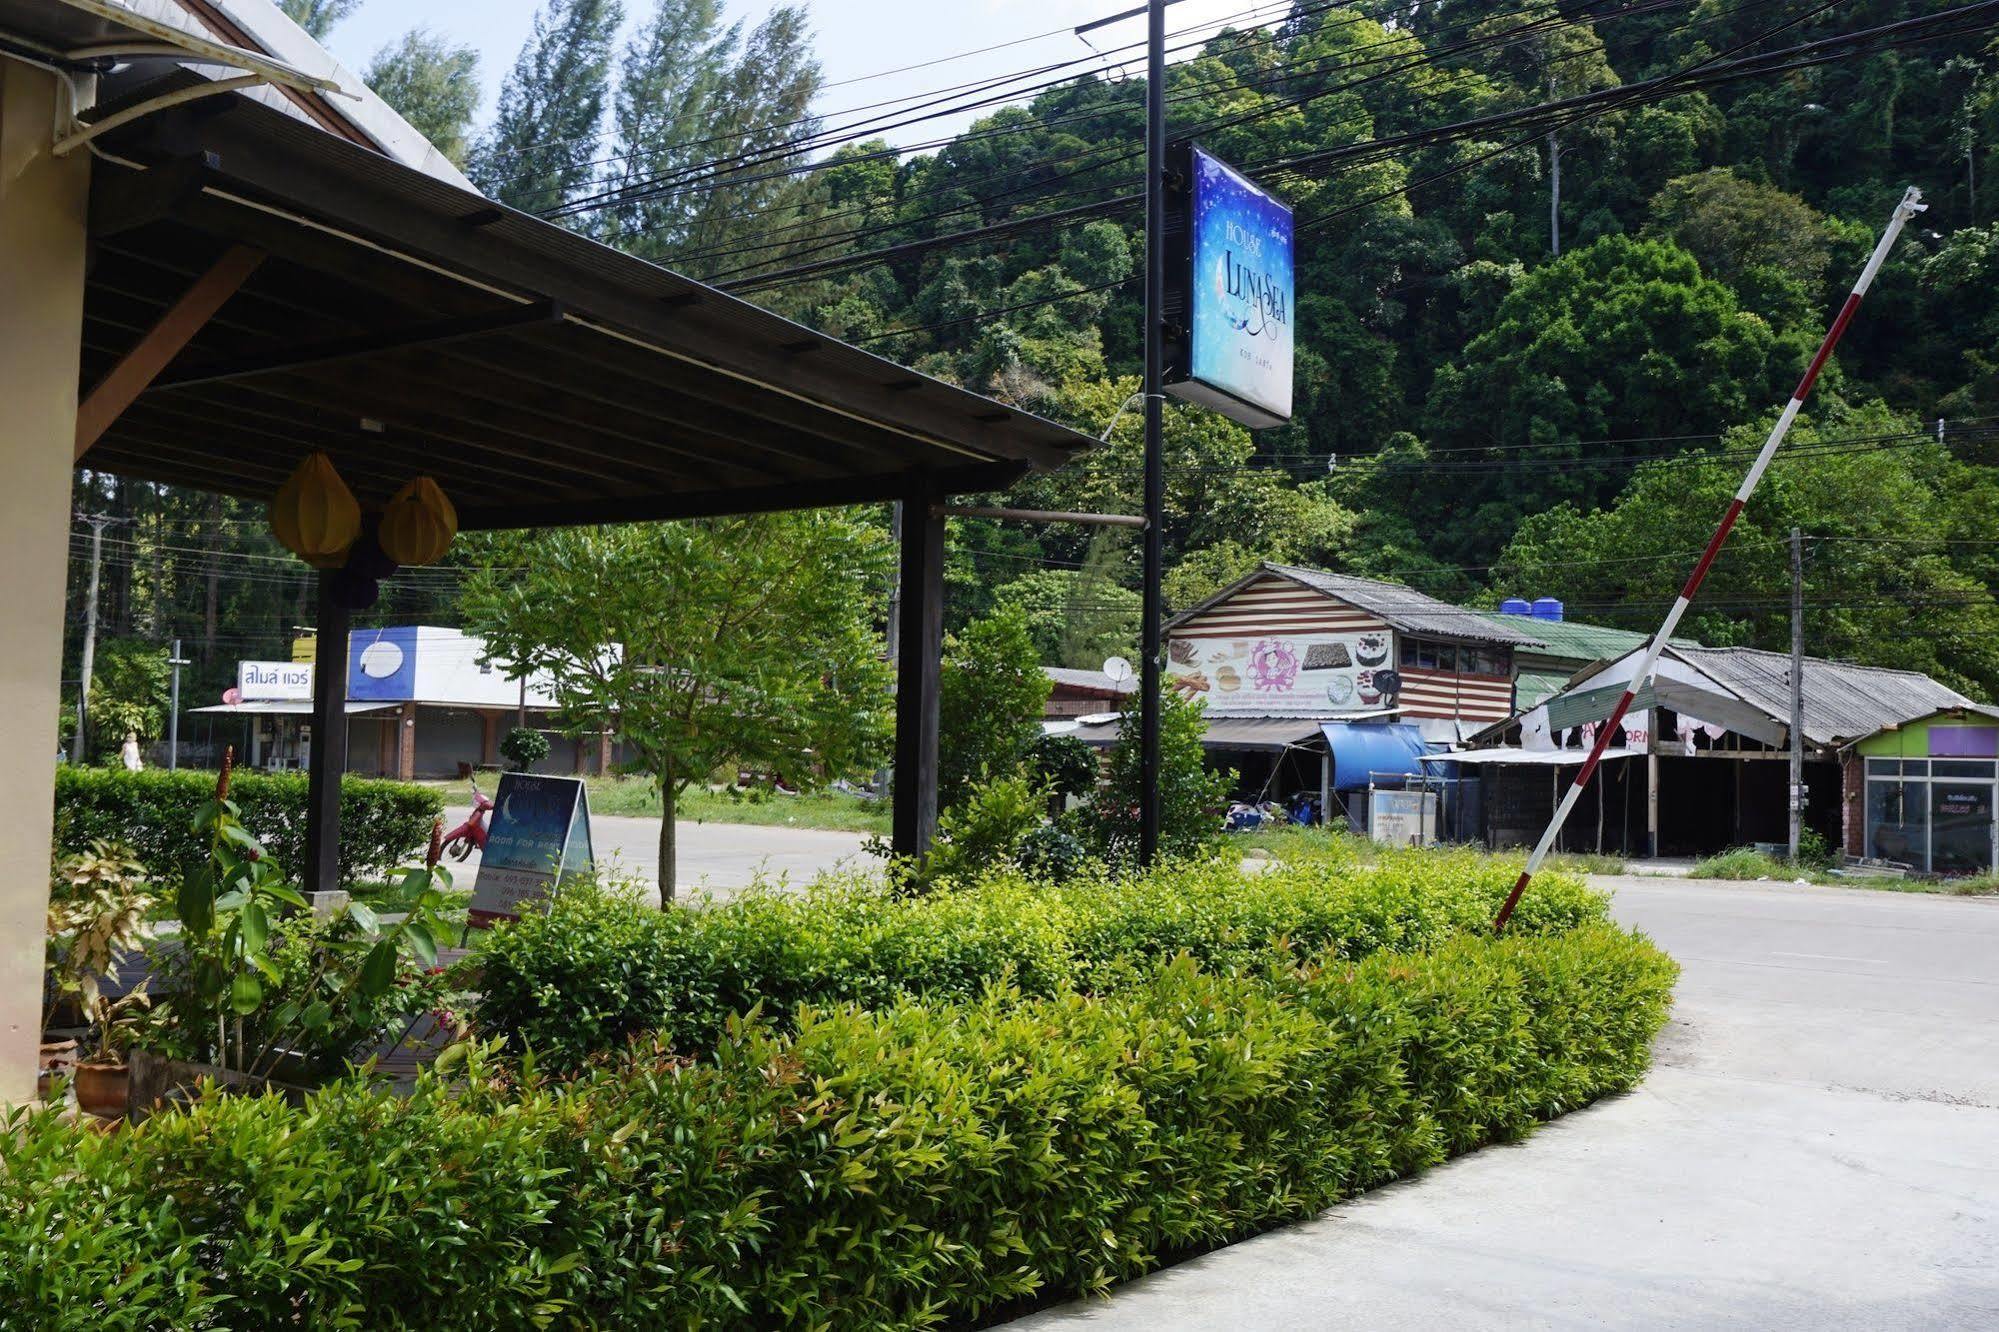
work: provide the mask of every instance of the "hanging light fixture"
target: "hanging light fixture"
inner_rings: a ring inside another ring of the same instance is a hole
[[[421,566],[435,563],[448,550],[458,530],[458,521],[454,506],[432,478],[426,476],[413,479],[390,500],[381,517],[378,529],[378,538],[382,551],[399,566]]]
[[[317,568],[333,568],[341,565],[361,530],[361,506],[325,452],[315,452],[303,460],[274,496],[269,507],[269,525],[280,544]]]

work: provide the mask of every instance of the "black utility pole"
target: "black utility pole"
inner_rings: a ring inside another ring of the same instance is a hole
[[[1164,483],[1163,466],[1163,410],[1165,283],[1165,206],[1166,132],[1165,109],[1165,8],[1168,0],[1149,0],[1146,128],[1144,352],[1143,393],[1144,429],[1144,516],[1141,697],[1141,796],[1139,844],[1141,863],[1151,864],[1157,856],[1160,832],[1160,717]]]

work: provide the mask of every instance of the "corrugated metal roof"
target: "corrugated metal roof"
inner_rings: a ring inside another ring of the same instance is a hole
[[[1492,643],[1528,648],[1539,648],[1543,643],[1533,632],[1505,623],[1498,617],[1447,603],[1401,584],[1299,567],[1265,563],[1262,568],[1347,602],[1373,614],[1397,629],[1460,641]]]
[[[1515,711],[1524,711],[1561,692],[1569,678],[1570,672],[1563,670],[1535,670],[1523,668],[1517,671],[1515,681]]]
[[[1574,661],[1579,665],[1620,656],[1643,646],[1650,636],[1644,633],[1566,620],[1554,621],[1486,612],[1485,618],[1497,624],[1517,624],[1540,640],[1545,655]],[[1673,639],[1673,644],[1694,646],[1691,640]]]
[[[1870,735],[1888,726],[1901,725],[1944,708],[1967,706],[1971,700],[1920,672],[1857,665],[1809,657],[1804,660],[1803,727],[1807,741],[1819,746],[1840,745]],[[1745,648],[1675,648],[1674,654],[1780,722],[1789,719],[1790,694],[1788,654]]]
[[[1128,678],[1122,681],[1114,681],[1101,670],[1097,670],[1044,666],[1042,671],[1054,684],[1118,694],[1126,694],[1136,691],[1137,685],[1135,678]]]

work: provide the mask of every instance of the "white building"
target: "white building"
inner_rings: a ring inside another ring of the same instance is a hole
[[[484,641],[457,629],[427,626],[391,626],[352,632],[347,669],[349,772],[401,778],[462,776],[477,767],[499,764],[498,741],[517,724],[553,732],[555,701],[546,676],[510,679],[510,662],[486,658]],[[309,753],[313,662],[240,661],[236,685],[218,704],[193,710],[206,715],[242,717],[248,729],[240,751],[254,768],[303,768]],[[554,772],[603,772],[612,760],[612,738],[607,734],[582,742],[551,733],[551,754],[536,770]]]

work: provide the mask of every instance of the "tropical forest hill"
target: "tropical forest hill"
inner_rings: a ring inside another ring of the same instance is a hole
[[[1510,595],[1561,597],[1578,619],[1647,629],[1670,599],[1906,185],[1920,185],[1931,207],[1905,234],[1685,629],[1708,643],[1789,644],[1789,530],[1804,531],[1807,646],[1813,653],[1921,669],[1983,697],[1999,688],[1999,483],[1993,443],[1999,418],[1999,162],[1992,6],[1896,0],[1715,0],[1550,6],[1497,1],[1301,3],[1245,13],[1268,27],[1208,27],[1172,40],[1171,126],[1259,178],[1296,209],[1297,412],[1288,426],[1251,432],[1195,407],[1168,410],[1168,602],[1188,605],[1267,558],[1395,579],[1475,605]],[[1098,434],[1118,422],[1087,462],[1021,483],[1008,498],[1031,507],[1133,512],[1139,505],[1138,385],[1143,77],[1128,46],[981,86],[938,68],[939,105],[994,109],[949,139],[923,140],[924,102],[869,108],[868,86],[823,88],[805,9],[779,7],[758,25],[728,24],[714,0],[623,11],[609,0],[552,0],[502,87],[495,122],[471,126],[478,74],[469,52],[422,31],[378,56],[370,80],[490,192],[900,361]],[[1048,661],[1089,666],[1136,641],[1137,551],[1128,540],[1079,529],[953,520],[951,619],[957,625],[1003,601],[1027,606]],[[167,571],[109,592],[128,632],[207,625],[212,652],[218,604],[276,628],[304,604],[273,567],[254,566],[270,586],[174,575],[175,560],[255,546],[254,511],[151,492],[104,494],[104,504],[171,513],[151,554],[135,521],[130,567]],[[385,613],[452,621],[452,578],[441,572],[385,603]],[[292,8],[337,21],[343,0],[291,0]]]

